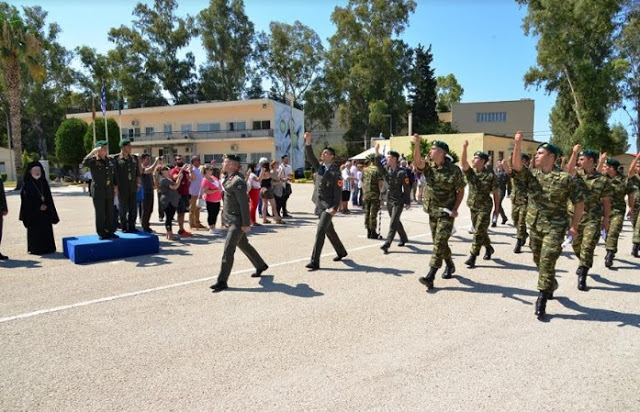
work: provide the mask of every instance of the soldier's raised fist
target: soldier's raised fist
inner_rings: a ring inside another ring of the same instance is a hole
[[[304,138],[305,144],[311,144],[312,138],[311,139],[311,134],[309,132],[305,132],[304,134]]]

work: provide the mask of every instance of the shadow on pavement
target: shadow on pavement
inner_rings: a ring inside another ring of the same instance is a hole
[[[136,263],[136,267],[154,267],[173,263],[171,260],[166,258],[165,256],[177,255],[182,256],[189,256],[192,254],[186,250],[178,249],[161,249],[159,254],[153,255],[144,255],[122,259],[126,262]]]
[[[640,285],[629,284],[616,282],[604,278],[599,275],[595,274],[590,277],[597,282],[607,285],[612,287],[607,287],[591,286],[588,288],[593,289],[600,290],[615,291],[636,293],[640,293]]]
[[[499,295],[504,298],[509,298],[527,305],[533,305],[532,301],[527,300],[521,297],[531,297],[532,300],[538,296],[538,291],[534,290],[528,290],[491,284],[485,284],[455,275],[451,278],[456,280],[463,285],[468,287],[459,287],[455,286],[451,287],[445,286],[450,283],[450,281],[441,279],[436,279],[436,288],[430,293],[436,293],[448,291],[457,291],[470,293],[493,294]]]
[[[259,284],[263,287],[259,288],[242,288],[230,287],[227,291],[236,292],[253,292],[262,293],[267,292],[271,293],[274,292],[283,293],[287,295],[305,298],[309,298],[323,296],[324,294],[313,289],[307,283],[298,283],[297,285],[293,286],[287,284],[274,282],[274,276],[270,275],[265,276],[263,275],[260,279]]]
[[[348,269],[334,269],[337,270],[361,271],[369,273],[378,273],[396,276],[401,276],[407,274],[413,274],[413,271],[393,268],[386,268],[370,266],[364,265],[357,263],[350,259],[343,259],[344,264],[350,268]],[[323,268],[322,270],[335,270],[331,268],[325,269]]]
[[[0,263],[0,268],[24,268],[29,269],[34,268],[38,268],[42,267],[41,262],[33,260],[18,260],[10,259]]]
[[[557,301],[568,309],[578,312],[577,314],[554,314],[550,315],[550,319],[561,319],[585,321],[608,322],[619,323],[618,327],[627,326],[632,326],[640,328],[640,314],[618,312],[610,310],[604,309],[591,308],[583,306],[566,297],[562,296],[555,299]]]

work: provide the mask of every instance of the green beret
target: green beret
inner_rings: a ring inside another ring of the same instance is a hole
[[[538,146],[537,150],[541,149],[540,148],[544,149],[550,153],[555,155],[556,156],[560,156],[560,151],[558,147],[553,145],[554,144],[547,143],[543,143]]]
[[[474,153],[474,157],[478,157],[482,159],[486,162],[489,160],[489,157],[487,153],[481,151],[477,151]]]
[[[98,148],[103,146],[107,146],[108,144],[109,143],[105,140],[99,140],[94,144],[94,148]]]
[[[131,143],[132,142],[128,139],[121,139],[119,143],[119,147],[122,147],[127,145]]]
[[[579,154],[579,156],[583,156],[593,158],[591,159],[597,160],[599,156],[598,152],[588,149],[584,149],[586,150],[582,150]]]
[[[620,163],[617,159],[610,157],[608,159],[607,157],[606,163],[607,165],[615,168],[619,168],[621,164]]]
[[[526,159],[527,161],[530,160],[530,156],[528,154],[524,153],[522,153],[521,156],[522,159]]]
[[[396,158],[397,159],[399,159],[400,156],[398,152],[396,151],[389,151],[387,154]]]
[[[228,160],[240,163],[241,161],[239,156],[232,154],[228,154],[230,155],[226,155],[226,157]]]
[[[437,140],[436,140],[432,142],[432,147],[436,147],[441,149],[447,153],[449,153],[449,147],[445,142]]]

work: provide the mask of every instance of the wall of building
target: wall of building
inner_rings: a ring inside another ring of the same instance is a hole
[[[513,136],[517,130],[523,130],[525,139],[533,140],[534,122],[534,101],[529,99],[525,100],[494,102],[464,103],[454,103],[452,106],[452,125],[461,133],[481,133]]]
[[[7,180],[14,181],[16,180],[14,163],[13,158],[13,153],[9,148],[0,147],[0,173],[7,173]]]

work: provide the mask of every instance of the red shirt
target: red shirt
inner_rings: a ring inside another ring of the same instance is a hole
[[[185,171],[182,171],[183,175],[181,180],[180,185],[177,190],[180,195],[184,196],[188,196],[189,194],[190,181],[189,176],[189,172]],[[177,166],[170,170],[170,175],[174,181],[177,180],[178,175],[182,168]]]

